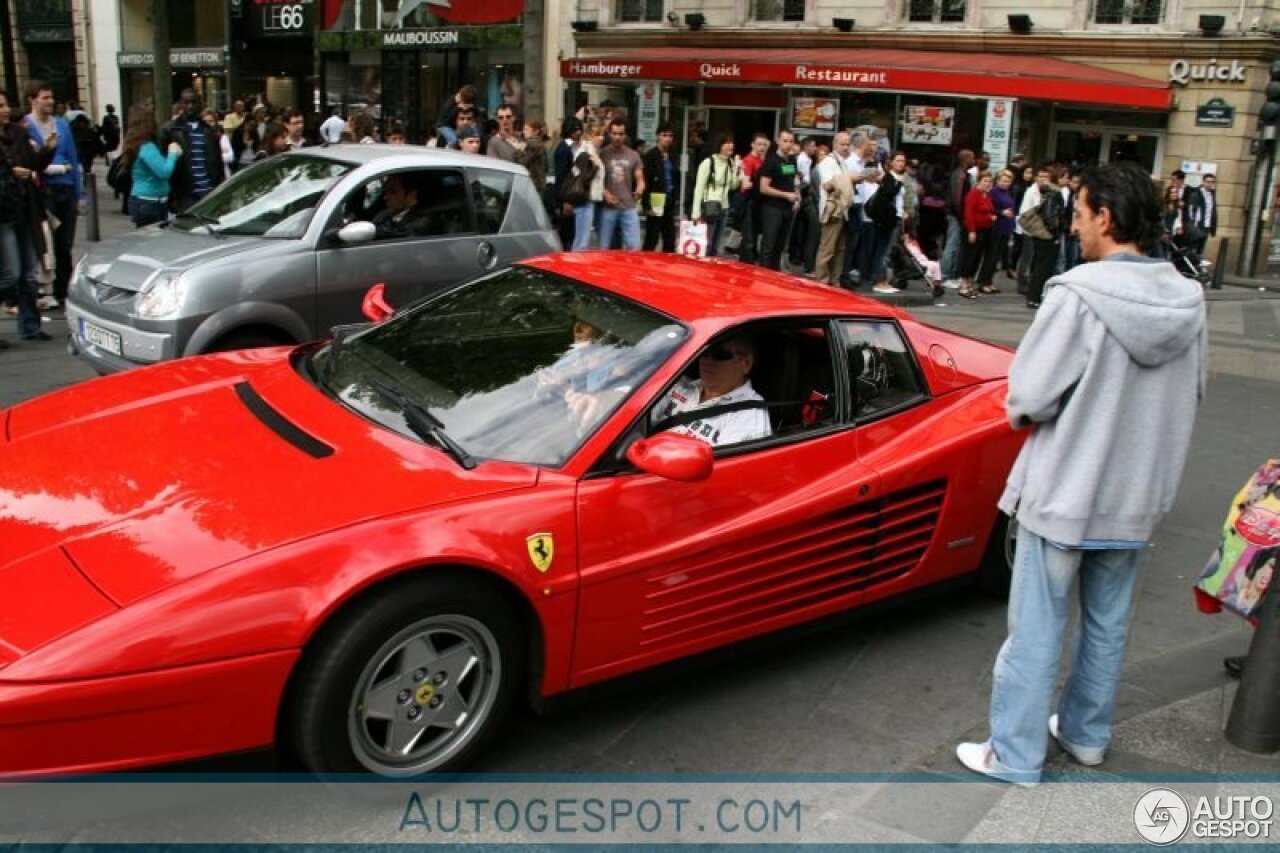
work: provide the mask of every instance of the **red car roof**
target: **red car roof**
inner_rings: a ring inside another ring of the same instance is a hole
[[[882,317],[900,317],[900,311],[876,301],[835,287],[726,259],[692,259],[673,254],[621,251],[594,251],[546,255],[520,263],[566,276],[634,300],[689,324],[703,320],[733,320],[780,314],[853,314]]]

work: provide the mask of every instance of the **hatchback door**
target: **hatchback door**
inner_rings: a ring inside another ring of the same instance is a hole
[[[488,259],[481,258],[476,244],[480,243],[469,199],[466,177],[461,169],[437,167],[394,171],[373,177],[351,190],[329,222],[316,252],[318,291],[318,324],[321,331],[336,324],[362,321],[361,300],[373,284],[385,283],[387,300],[397,308],[468,279],[492,266]],[[342,226],[361,221],[374,223],[376,236],[371,242],[346,245],[336,237]]]

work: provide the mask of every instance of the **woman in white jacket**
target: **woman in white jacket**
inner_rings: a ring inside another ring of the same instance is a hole
[[[697,170],[692,213],[695,222],[705,222],[708,227],[707,257],[716,256],[732,193],[737,190],[741,179],[741,167],[734,153],[734,140],[729,134],[721,134],[717,140],[714,153],[702,161]]]

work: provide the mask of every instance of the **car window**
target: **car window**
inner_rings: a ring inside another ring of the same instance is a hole
[[[305,232],[320,198],[353,166],[349,164],[308,156],[278,154],[244,169],[175,219],[171,227],[183,231],[207,230],[214,233],[241,235],[256,235],[274,238],[299,238]]]
[[[479,233],[486,234],[497,234],[504,221],[511,196],[513,177],[510,173],[482,170],[471,171],[472,198],[475,209]]]
[[[677,382],[651,407],[648,432],[671,430],[701,439],[718,450],[764,439],[799,435],[833,425],[837,419],[834,372],[826,323],[810,321],[775,321],[744,325],[719,336],[701,350]]]
[[[385,389],[390,386],[441,424],[451,439],[475,457],[558,467],[667,359],[687,334],[682,325],[641,305],[547,272],[516,266],[454,289],[319,351],[312,360],[317,379],[348,405],[389,428],[410,436],[413,430],[403,404],[390,399]]]
[[[896,325],[889,321],[853,320],[839,323],[848,360],[854,416],[858,418],[873,416],[881,412],[899,408],[924,398],[923,388],[910,348]]]
[[[348,195],[341,206],[342,225],[358,221],[367,221],[375,224],[377,240],[389,240],[419,237],[434,237],[474,232],[467,206],[465,180],[462,171],[442,169],[425,169],[400,171],[378,176],[363,183]]]

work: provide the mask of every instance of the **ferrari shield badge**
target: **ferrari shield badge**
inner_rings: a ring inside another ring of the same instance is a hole
[[[549,570],[554,556],[554,545],[552,533],[538,533],[529,536],[526,541],[529,555],[534,567],[540,572],[544,573]]]

